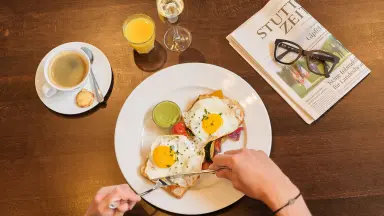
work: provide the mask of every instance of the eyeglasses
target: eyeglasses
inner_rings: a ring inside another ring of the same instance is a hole
[[[340,59],[339,57],[331,53],[321,50],[313,50],[309,51],[303,50],[301,46],[291,41],[280,39],[276,39],[275,44],[274,58],[279,63],[287,65],[291,65],[298,61],[302,56],[306,57],[307,66],[310,71],[315,74],[322,76],[329,77],[331,72],[334,70],[335,66],[339,63]]]

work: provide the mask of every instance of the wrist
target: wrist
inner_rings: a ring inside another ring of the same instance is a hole
[[[300,192],[298,188],[287,178],[289,177],[284,176],[280,181],[272,182],[266,188],[262,201],[267,205],[268,205],[271,210],[274,211],[283,206],[291,199],[296,196]]]

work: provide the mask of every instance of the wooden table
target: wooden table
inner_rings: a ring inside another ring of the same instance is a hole
[[[67,0],[55,1],[1,0],[0,7],[0,189],[0,215],[82,215],[99,187],[125,182],[117,164],[114,151],[114,132],[116,119],[126,98],[138,84],[153,73],[140,70],[146,66],[140,58],[135,57],[122,34],[121,24],[129,14],[144,12],[155,19],[157,26],[157,41],[161,42],[166,26],[158,19],[154,0]],[[193,32],[192,48],[181,54],[167,52],[165,67],[184,62],[196,61],[219,65],[237,73],[250,83],[263,99],[271,118],[273,135],[272,158],[302,191],[314,215],[384,215],[384,133],[382,127],[384,123],[383,55],[384,49],[384,1],[380,0],[301,0],[301,4],[368,66],[373,73],[317,122],[310,126],[304,123],[288,105],[229,45],[225,38],[231,32],[261,8],[261,0],[187,0],[181,24]],[[37,66],[46,53],[58,45],[70,41],[83,41],[95,45],[107,55],[113,68],[114,84],[106,108],[100,108],[86,114],[72,117],[59,115],[47,109],[40,101],[36,93],[34,79]],[[266,215],[268,209],[258,202],[244,196],[239,202],[212,215]],[[167,215],[142,201],[134,210],[132,215]]]

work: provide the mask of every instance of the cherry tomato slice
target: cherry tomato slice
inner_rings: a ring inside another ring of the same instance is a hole
[[[182,135],[186,136],[188,135],[186,130],[186,126],[185,126],[184,122],[179,122],[175,124],[172,129],[172,134],[178,135]]]

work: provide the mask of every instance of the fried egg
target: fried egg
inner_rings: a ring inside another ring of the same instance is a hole
[[[181,174],[193,172],[197,172],[201,171],[202,164],[204,159],[204,151],[197,149],[195,144],[186,137],[182,135],[165,135],[157,137],[155,141],[151,144],[151,151],[147,163],[145,170],[146,175],[151,179],[163,177],[177,174]],[[172,179],[180,186],[185,187],[191,186],[192,182],[198,177],[196,176],[189,176],[191,177],[177,178]]]
[[[200,143],[206,144],[209,142],[217,139],[231,133],[237,129],[243,121],[244,115],[243,108],[236,101],[229,99],[221,99],[215,96],[211,96],[203,99],[198,100],[192,107],[188,112],[183,113],[183,118],[186,125],[200,141]]]

